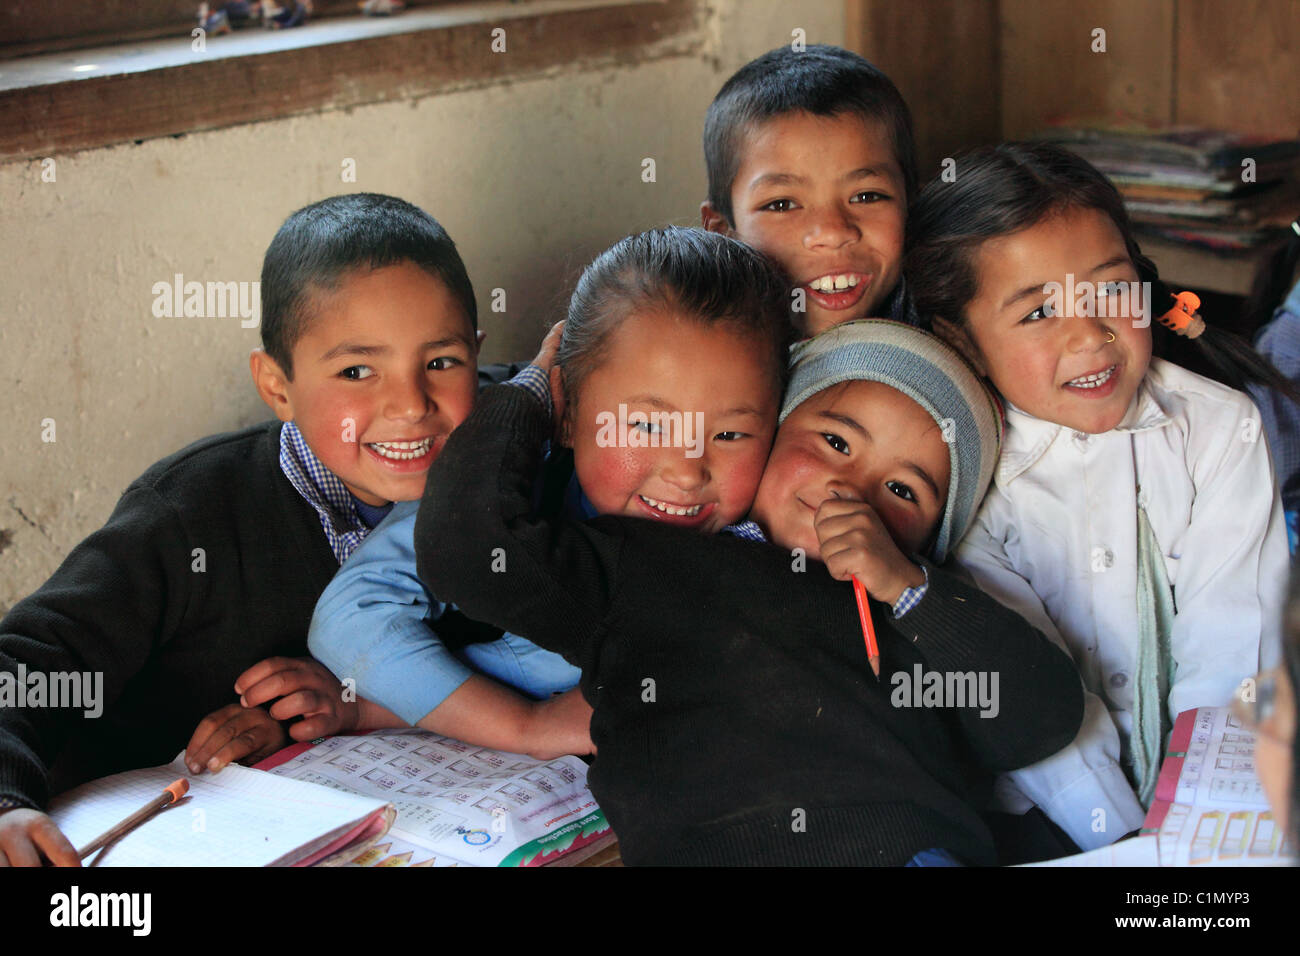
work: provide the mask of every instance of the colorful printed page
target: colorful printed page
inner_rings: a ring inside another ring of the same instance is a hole
[[[414,728],[328,738],[319,744],[290,746],[257,766],[272,773],[330,788],[391,801],[398,812],[391,831],[372,848],[376,854],[384,844],[384,856],[353,861],[358,865],[421,866],[527,866],[549,864],[563,854],[608,836],[609,828],[586,783],[586,765],[574,756],[547,761],[476,747]]]
[[[189,793],[86,861],[87,865],[118,866],[287,866],[337,851],[342,838],[363,834],[372,843],[392,821],[393,811],[387,800],[332,791],[234,764],[215,774],[190,775],[181,753],[170,765],[127,772],[93,781],[53,799],[49,813],[74,846],[82,847],[147,804],[180,776],[188,780]]]
[[[1277,825],[1255,772],[1255,735],[1240,725],[1227,708],[1199,708],[1179,715],[1157,786],[1157,794],[1144,825],[1144,833],[1155,833],[1162,866],[1250,866],[1295,865],[1294,851]]]
[[[453,867],[462,865],[457,861],[445,856],[439,856],[432,851],[404,840],[390,833],[357,856],[353,855],[340,865],[349,868],[378,868],[401,867],[418,868]]]

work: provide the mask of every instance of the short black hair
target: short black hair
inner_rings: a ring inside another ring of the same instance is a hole
[[[859,55],[838,47],[818,44],[797,52],[787,45],[765,53],[739,69],[723,86],[708,109],[703,137],[710,204],[734,226],[731,189],[740,166],[744,140],[759,124],[788,113],[803,112],[823,117],[853,114],[869,122],[880,121],[890,134],[896,159],[903,175],[907,201],[915,194],[917,183],[915,146],[910,111],[894,83],[882,72]]]
[[[463,308],[473,330],[477,330],[476,299],[463,262],[450,236],[432,216],[411,203],[384,194],[356,193],[327,198],[297,210],[287,218],[266,250],[261,275],[261,333],[264,350],[292,380],[292,349],[310,326],[313,296],[336,289],[345,275],[357,269],[377,269],[409,261],[441,281]]]
[[[572,295],[556,359],[570,408],[584,380],[603,360],[612,331],[635,311],[666,307],[705,325],[726,323],[764,342],[772,362],[774,390],[779,397],[786,381],[788,350],[794,331],[789,280],[772,260],[739,240],[698,228],[667,227],[625,237],[597,257],[583,272]]]

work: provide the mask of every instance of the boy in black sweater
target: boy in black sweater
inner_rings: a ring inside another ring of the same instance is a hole
[[[978,812],[996,773],[1040,760],[1073,739],[1082,718],[1082,686],[1069,658],[1019,617],[937,567],[971,521],[996,461],[1000,429],[997,404],[959,357],[934,337],[896,322],[871,320],[840,325],[797,347],[780,429],[747,526],[712,537],[648,520],[604,516],[580,523],[530,516],[531,477],[551,428],[546,408],[523,388],[490,388],[431,470],[415,533],[419,572],[433,591],[474,617],[511,629],[581,665],[598,755],[589,779],[630,864],[821,864],[994,863],[993,841]],[[869,592],[880,651],[881,678],[872,674],[848,579],[854,575]]]
[[[253,383],[279,420],[202,440],[156,464],[126,490],[106,525],[77,546],[47,583],[0,621],[0,684],[55,682],[55,675],[89,675],[101,689],[92,705],[45,700],[26,707],[0,695],[0,864],[77,863],[76,852],[41,809],[52,793],[105,773],[166,762],[185,744],[191,771],[215,770],[236,759],[256,760],[288,743],[360,726],[392,724],[395,718],[356,699],[324,667],[307,657],[306,636],[314,605],[339,564],[396,501],[420,497],[429,464],[475,403],[479,343],[473,290],[455,246],[440,225],[420,209],[393,197],[359,194],[326,199],[294,213],[267,250],[262,273],[262,348],[251,354]]]

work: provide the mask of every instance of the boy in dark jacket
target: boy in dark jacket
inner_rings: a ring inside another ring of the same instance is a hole
[[[253,383],[279,420],[202,440],[153,465],[124,492],[107,524],[76,547],[48,582],[0,621],[0,686],[91,686],[94,702],[0,695],[0,864],[77,863],[76,853],[42,809],[51,794],[98,775],[170,761],[185,744],[191,771],[214,770],[237,758],[259,759],[288,743],[383,721],[307,655],[306,636],[314,604],[341,562],[396,501],[419,498],[429,465],[476,400],[478,341],[474,293],[453,241],[427,213],[394,197],[358,194],[329,198],[290,215],[267,250],[262,273],[262,348],[251,354]]]

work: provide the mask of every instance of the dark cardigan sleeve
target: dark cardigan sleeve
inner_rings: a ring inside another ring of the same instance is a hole
[[[432,592],[475,619],[490,622],[560,654],[586,672],[593,670],[602,634],[602,623],[613,598],[621,541],[617,533],[585,523],[532,516],[532,490],[549,430],[549,416],[532,394],[517,386],[499,385],[484,389],[474,412],[453,433],[431,469],[414,529],[418,573]]]
[[[992,699],[989,708],[967,707],[954,708],[962,730],[982,764],[993,771],[1007,771],[1032,764],[1062,749],[1074,739],[1083,719],[1083,694],[1080,679],[1072,660],[1022,617],[952,573],[927,563],[926,570],[930,582],[922,602],[894,623],[897,632],[912,643],[931,669],[943,675],[972,674],[977,682],[982,674]]]
[[[187,608],[191,562],[190,546],[171,507],[150,487],[136,484],[123,495],[106,525],[77,546],[40,590],[18,603],[0,624],[0,670],[14,674],[87,672],[103,674],[101,709],[108,709],[162,641],[179,627]],[[44,807],[48,799],[46,772],[82,719],[88,707],[72,708],[0,706],[0,806]]]

